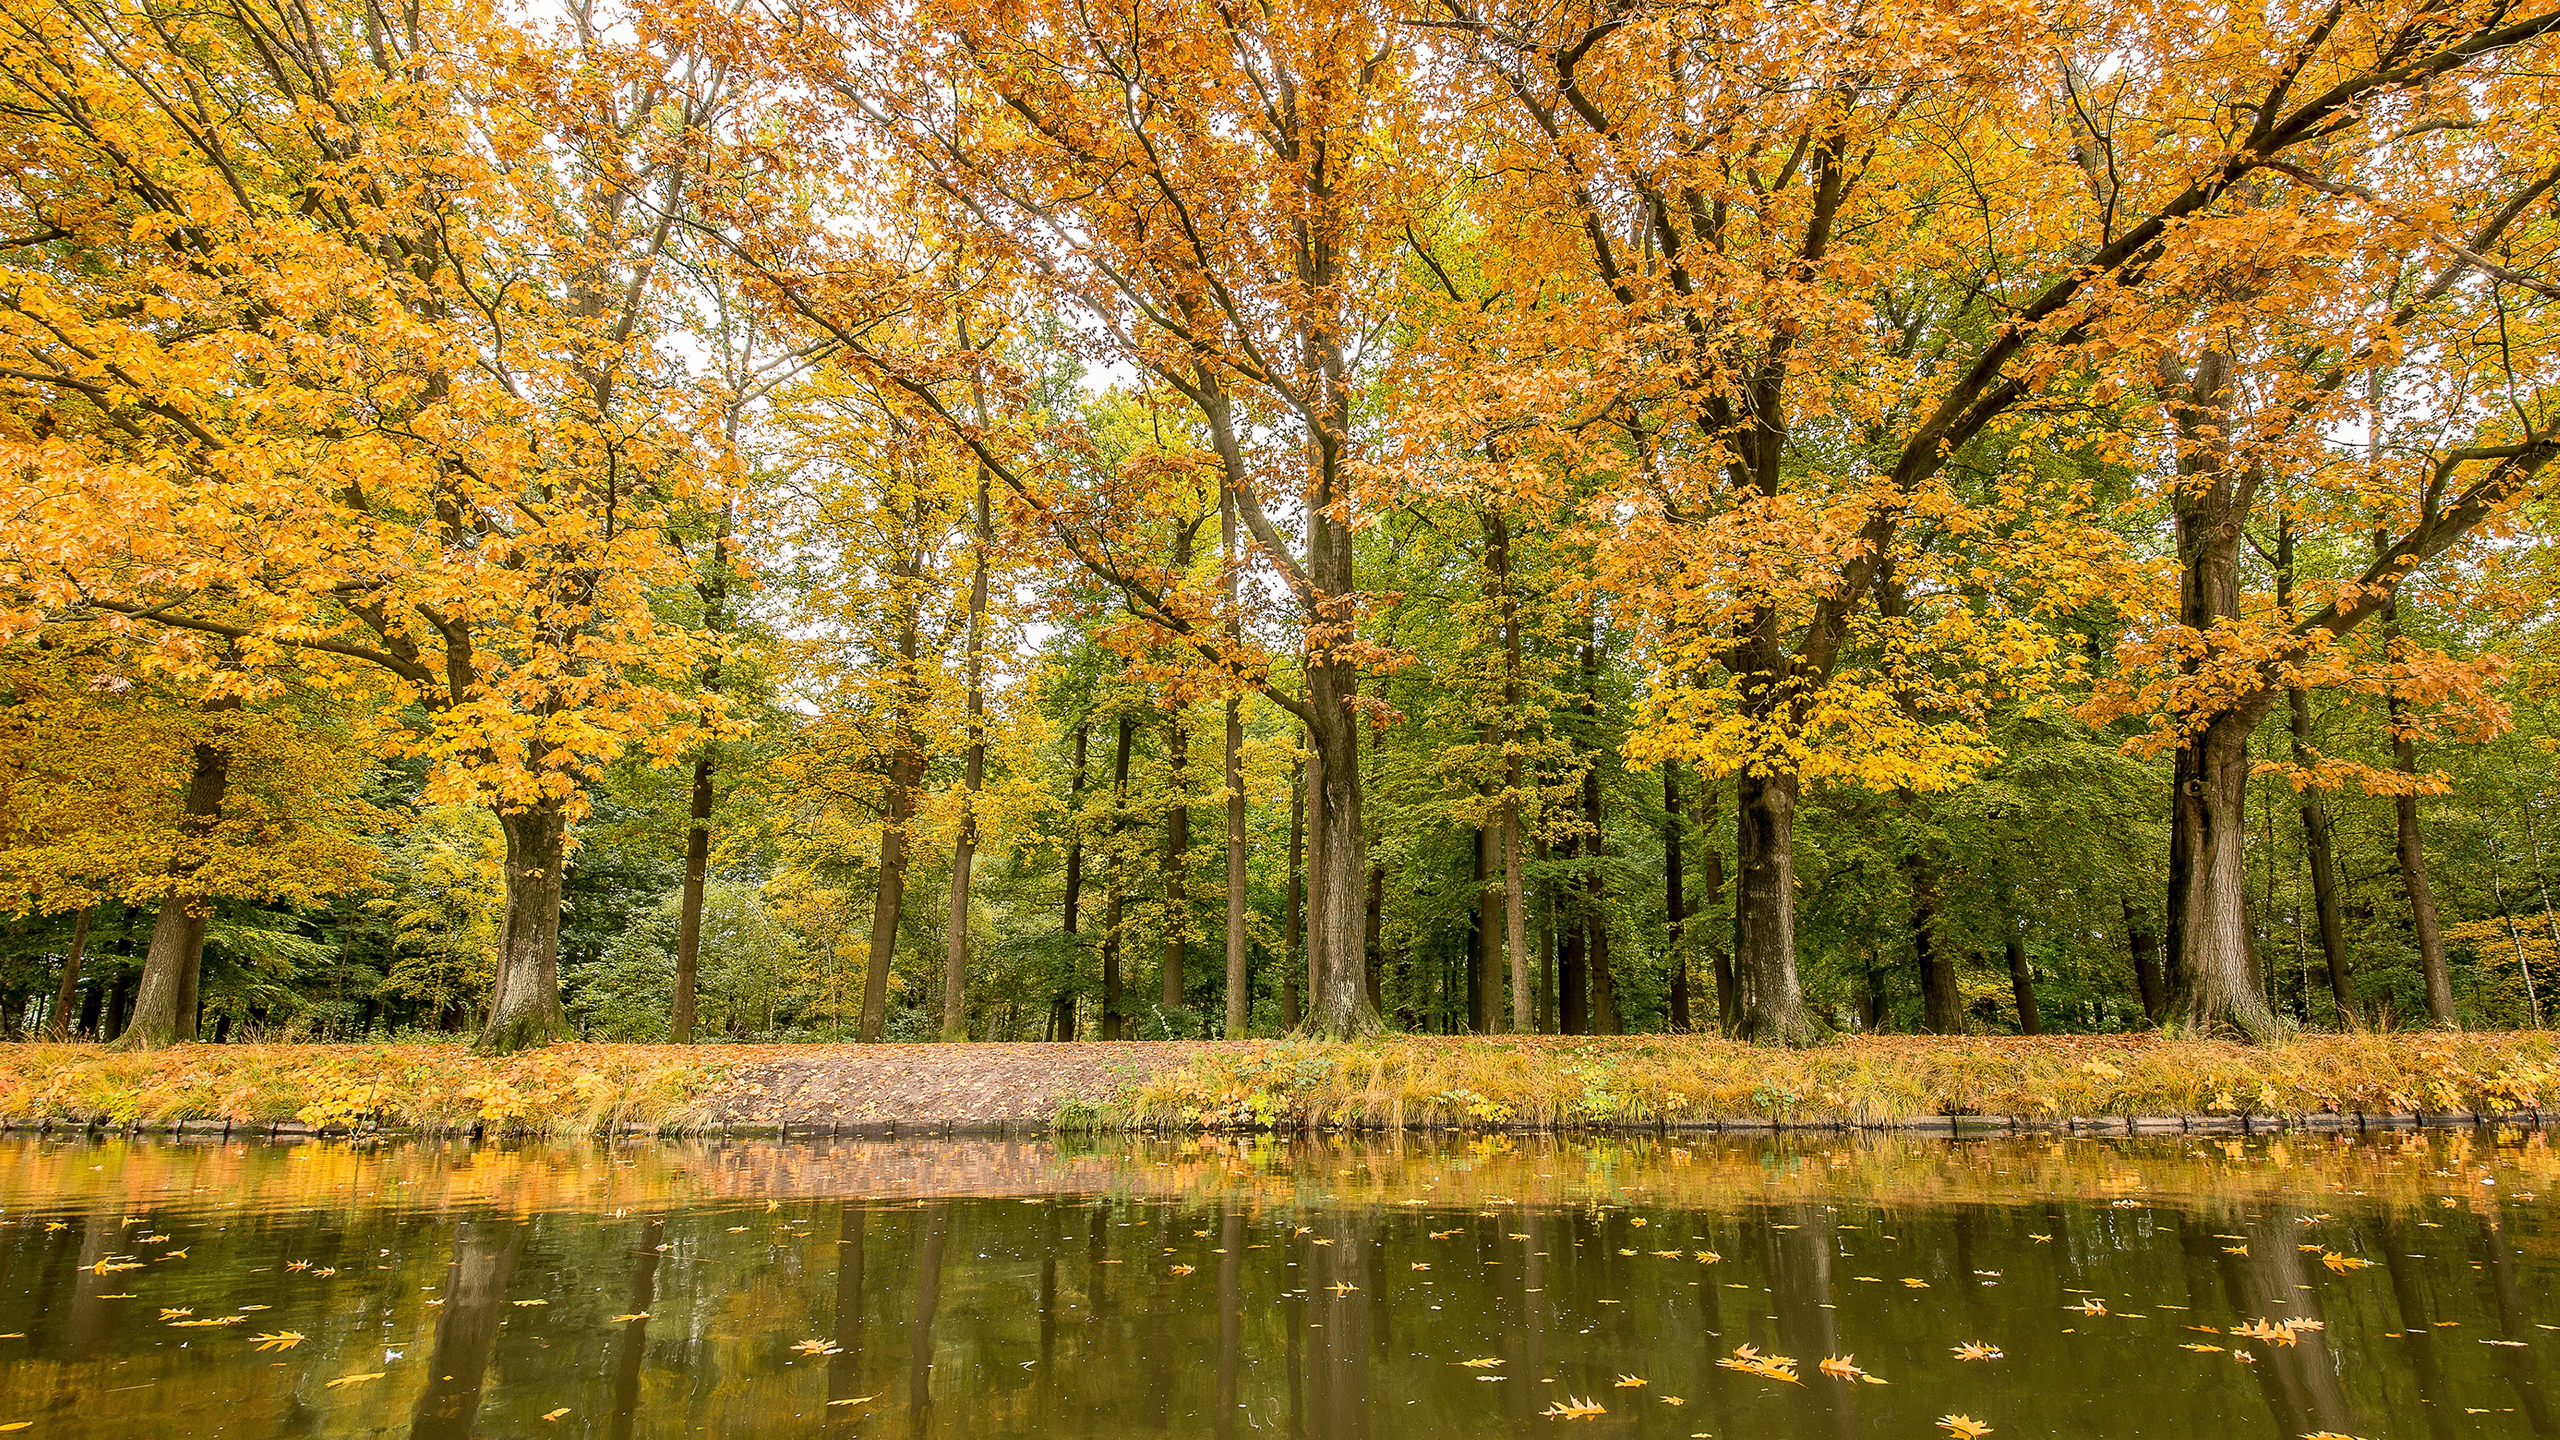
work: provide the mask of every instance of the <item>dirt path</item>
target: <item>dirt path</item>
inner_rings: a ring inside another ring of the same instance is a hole
[[[1107,1103],[1126,1088],[1214,1042],[1110,1042],[1075,1044],[816,1045],[789,1056],[743,1065],[723,1085],[709,1117],[721,1125],[976,1130],[1045,1125],[1065,1102]]]

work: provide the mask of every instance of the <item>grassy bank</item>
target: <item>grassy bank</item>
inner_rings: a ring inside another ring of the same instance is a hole
[[[1560,1128],[1757,1120],[1880,1124],[1945,1114],[2033,1118],[2430,1113],[2560,1108],[2560,1036],[2532,1033],[2316,1036],[2266,1048],[2152,1037],[1865,1038],[1790,1053],[1692,1037],[1392,1038],[1347,1044],[1252,1040],[1164,1048],[1150,1064],[1131,1064],[1110,1099],[1072,1104],[1056,1121],[1069,1128],[1294,1126]],[[887,1055],[953,1087],[1040,1084],[1042,1066],[993,1080],[972,1052],[1040,1056],[1045,1047],[895,1047],[564,1045],[513,1057],[481,1058],[456,1045],[194,1046],[135,1056],[82,1045],[0,1045],[0,1119],[66,1124],[209,1121],[584,1135],[637,1126],[672,1132],[713,1129],[746,1098],[782,1093],[775,1076]],[[758,1124],[801,1120],[779,1103]],[[948,1122],[952,1116],[917,1113],[899,1124]]]
[[[2560,1045],[2552,1032],[2309,1036],[2272,1048],[2144,1036],[1858,1038],[1796,1052],[1694,1037],[1392,1039],[1334,1046],[1271,1042],[1212,1047],[1138,1085],[1105,1121],[1181,1126],[1290,1125],[1575,1127],[1755,1119],[1876,1124],[1947,1114],[2037,1118],[2507,1111],[2560,1103]]]
[[[477,1127],[557,1135],[600,1133],[628,1125],[684,1129],[734,1066],[768,1052],[768,1047],[695,1048],[642,1045],[563,1045],[509,1057],[486,1059],[457,1044],[184,1046],[151,1053],[116,1053],[94,1045],[0,1045],[0,1118],[64,1123],[161,1124],[200,1120],[465,1130]]]

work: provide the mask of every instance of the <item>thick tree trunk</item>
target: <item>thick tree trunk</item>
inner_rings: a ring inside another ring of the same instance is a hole
[[[1568,1035],[1589,1034],[1586,977],[1588,922],[1577,902],[1561,917],[1562,933],[1558,948],[1557,973],[1557,1032]],[[1574,842],[1568,841],[1568,859]]]
[[[1665,906],[1671,1030],[1682,1034],[1692,1030],[1688,959],[1683,942],[1686,917],[1683,890],[1683,833],[1681,821],[1681,800],[1676,762],[1666,761],[1662,763],[1665,815],[1664,845],[1665,861]]]
[[[2245,794],[2250,769],[2247,744],[2255,713],[2230,713],[2216,718],[2177,753],[2172,841],[2173,873],[2183,869],[2184,884],[2173,888],[2176,944],[2171,953],[2169,1014],[2181,1028],[2209,1034],[2233,1029],[2254,1042],[2275,1038],[2278,1020],[2268,1006],[2249,945],[2246,908]]]
[[[2155,1025],[2164,1018],[2166,1007],[2166,998],[2156,936],[2138,916],[2130,898],[2119,897],[2140,1002],[2146,1018]]]
[[[463,1220],[456,1228],[453,1254],[440,1295],[433,1345],[425,1369],[426,1378],[414,1404],[409,1434],[413,1440],[470,1440],[476,1427],[484,1385],[501,1337],[513,1271],[532,1227],[499,1219]]]
[[[1312,992],[1308,1031],[1325,1038],[1353,1038],[1377,1033],[1382,1028],[1367,991],[1365,902],[1366,854],[1357,724],[1351,703],[1356,696],[1356,676],[1347,662],[1311,665],[1308,688],[1314,722],[1309,726],[1313,878],[1313,902],[1309,941]]]
[[[2395,797],[2397,860],[2411,908],[2413,934],[2418,948],[2431,1023],[2448,1028],[2458,1023],[2437,909],[2427,870],[2414,790],[2405,786]],[[2405,703],[2395,690],[2388,698],[2395,768],[2414,785],[2417,769],[2413,742],[2407,727]],[[2391,607],[2386,607],[2386,628],[2390,628]]]
[[[85,906],[77,914],[70,946],[65,959],[61,978],[48,1021],[47,1033],[55,1042],[70,1039],[74,1028],[72,1022],[93,907]]]
[[[1738,886],[1735,933],[1736,1037],[1763,1044],[1804,1045],[1817,1038],[1817,1025],[1804,1002],[1795,963],[1793,834],[1800,781],[1794,774],[1755,775],[1746,770],[1736,777]]]
[[[692,778],[675,961],[674,992],[670,1015],[670,1039],[677,1044],[690,1043],[694,1039],[699,945],[704,894],[707,879],[708,827],[714,794],[715,760],[708,746],[696,760]]]
[[[1064,870],[1062,929],[1072,946],[1080,945],[1078,912],[1081,898],[1083,867],[1081,793],[1085,782],[1090,726],[1089,718],[1080,717],[1074,730],[1069,804],[1070,812]],[[1052,1040],[1071,1043],[1076,1037],[1076,1001],[1072,976],[1052,995]],[[1070,948],[1071,957],[1081,952]]]
[[[120,1048],[152,1049],[196,1039],[199,976],[211,905],[210,898],[190,891],[183,883],[203,861],[183,854],[171,869],[178,887],[161,902],[130,1020],[116,1043]],[[192,747],[190,778],[179,823],[181,834],[189,841],[202,841],[219,823],[228,780],[228,752],[219,745],[202,741]],[[234,709],[236,701],[208,709]]]
[[[1168,734],[1168,779],[1171,797],[1165,820],[1162,878],[1165,900],[1161,997],[1162,1008],[1169,1013],[1182,1010],[1187,1005],[1184,973],[1189,915],[1186,876],[1190,816],[1187,800],[1187,734],[1182,713],[1175,708]]]
[[[1521,692],[1522,646],[1507,517],[1490,508],[1485,512],[1486,558],[1497,603],[1504,657],[1503,798],[1498,822],[1504,881],[1505,944],[1511,996],[1510,1029],[1523,1035],[1537,1031],[1537,997],[1527,941],[1527,915],[1520,799],[1522,764],[1517,726]]]
[[[1294,1031],[1300,1023],[1304,941],[1306,789],[1303,766],[1293,767],[1287,890],[1285,902],[1283,980],[1281,1026],[1284,1033]]]
[[[1102,965],[1103,974],[1102,1039],[1110,1042],[1125,1038],[1125,1028],[1121,946],[1125,897],[1125,854],[1120,838],[1125,827],[1129,767],[1135,727],[1135,718],[1123,714],[1118,721],[1114,757],[1112,842],[1109,847],[1110,873],[1106,902],[1106,920]]]
[[[561,1003],[558,969],[558,937],[569,825],[559,801],[547,801],[498,814],[507,839],[505,920],[487,1024],[475,1047],[483,1053],[505,1054],[567,1039],[570,1032]]]

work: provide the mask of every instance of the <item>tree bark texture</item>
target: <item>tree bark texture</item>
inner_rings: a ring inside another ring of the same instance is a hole
[[[196,1039],[200,966],[211,909],[210,898],[189,889],[184,882],[203,861],[182,851],[171,870],[175,888],[161,901],[131,1015],[117,1043],[121,1048],[152,1049]],[[229,754],[222,746],[208,739],[192,746],[190,776],[179,823],[181,833],[188,841],[201,842],[219,825],[229,776]],[[237,708],[235,701],[208,709]]]

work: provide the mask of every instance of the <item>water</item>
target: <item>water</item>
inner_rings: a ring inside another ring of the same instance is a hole
[[[2552,1436],[2560,1173],[2540,1133],[2435,1132],[2364,1140],[1665,1140],[949,1142],[591,1146],[0,1140],[0,1425],[31,1437],[131,1436],[1293,1436],[1950,1436],[1975,1421],[1996,1437]],[[1821,1373],[1832,1356],[1885,1383]]]

